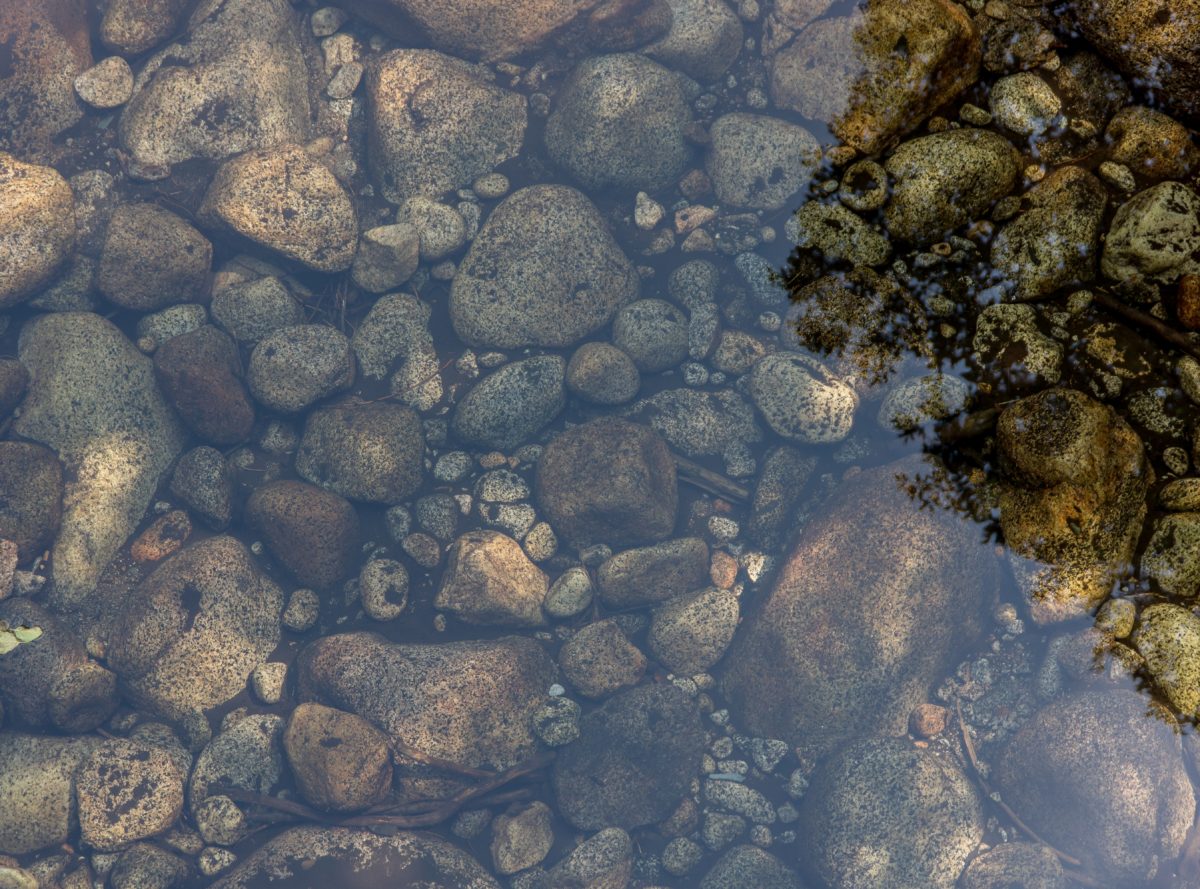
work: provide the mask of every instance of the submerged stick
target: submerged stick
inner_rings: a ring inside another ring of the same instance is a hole
[[[672,452],[672,457],[676,465],[680,479],[710,493],[740,501],[749,501],[751,497],[749,490],[741,486],[724,476],[708,469],[693,461]]]
[[[1126,305],[1109,294],[1101,292],[1094,292],[1093,297],[1095,301],[1110,311],[1121,316],[1126,320],[1151,332],[1192,357],[1200,361],[1200,348],[1190,338],[1151,315]]]

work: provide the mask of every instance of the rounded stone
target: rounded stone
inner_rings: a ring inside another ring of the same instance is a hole
[[[575,343],[609,322],[618,309],[635,298],[640,284],[635,269],[611,235],[596,207],[580,192],[562,185],[536,185],[517,191],[497,206],[476,236],[452,283],[449,312],[456,334],[471,346],[510,349],[538,346],[561,348]]]
[[[450,611],[466,623],[489,626],[541,626],[544,622],[541,606],[548,590],[548,578],[527,556],[517,541],[498,531],[471,531],[459,537],[449,551],[445,573],[434,603],[436,608]]]
[[[1200,259],[1195,258],[1200,251],[1200,195],[1180,182],[1168,181],[1159,183],[1136,194],[1118,208],[1112,219],[1101,256],[1100,268],[1103,275],[1117,281],[1130,281],[1145,277],[1163,283],[1171,283],[1186,274],[1200,274]]]
[[[255,490],[247,502],[245,514],[247,524],[254,532],[262,535],[270,551],[301,583],[320,588],[329,587],[348,574],[357,552],[359,530],[357,516],[351,504],[340,496],[303,482],[284,480],[269,483]]]
[[[1154,524],[1152,534],[1141,555],[1140,572],[1142,576],[1153,579],[1161,590],[1167,594],[1190,598],[1200,591],[1200,511],[1181,511],[1162,516]]]
[[[664,187],[682,175],[691,153],[683,135],[692,117],[677,76],[646,57],[635,54],[594,55],[578,65],[559,92],[555,109],[546,124],[546,146],[550,157],[588,188],[614,187],[653,190]]]
[[[906,432],[920,427],[927,422],[945,420],[963,411],[969,403],[974,391],[973,387],[961,378],[943,374],[931,374],[906,380],[890,389],[879,408],[878,424],[885,429]]]
[[[19,561],[24,562],[39,556],[52,542],[62,518],[63,468],[53,451],[35,444],[20,442],[0,442],[0,538],[17,543]]]
[[[315,324],[302,324],[276,330],[260,340],[251,354],[247,376],[251,392],[258,401],[268,408],[285,413],[294,413],[333,393],[349,388],[355,378],[355,363],[349,340],[344,334],[332,327]]]
[[[318,486],[353,500],[390,504],[405,500],[418,490],[423,481],[425,448],[422,424],[417,414],[407,406],[384,403],[359,403],[351,401],[312,412],[308,417],[296,457],[296,470],[301,477]]]
[[[653,655],[677,675],[693,675],[709,669],[721,659],[733,638],[740,616],[738,597],[732,591],[711,587],[670,599],[655,609],[646,641]]]
[[[812,134],[799,125],[772,117],[738,112],[722,116],[712,124],[706,166],[718,199],[724,204],[739,208],[772,211],[783,208],[795,194],[807,185],[821,158],[820,146]]]
[[[169,752],[159,747],[114,739],[97,748],[81,765],[76,778],[81,835],[84,843],[98,851],[116,851],[131,842],[160,834],[171,826],[183,811],[185,775]]]
[[[724,0],[667,0],[668,33],[644,50],[647,54],[673,69],[705,83],[716,80],[730,68],[742,48],[743,26],[737,16]]]
[[[681,310],[664,300],[646,299],[631,303],[620,310],[613,322],[613,340],[615,345],[630,356],[639,371],[650,373],[663,371],[680,363],[688,354],[688,320]]]
[[[567,619],[579,615],[590,606],[593,598],[593,584],[585,568],[578,566],[568,569],[556,579],[550,587],[543,605],[545,612],[556,619]]]
[[[490,849],[493,864],[498,874],[511,875],[535,866],[543,861],[551,850],[554,840],[551,810],[544,802],[534,801],[513,812],[499,815],[492,823],[493,838]]]
[[[1054,851],[1048,847],[1029,842],[1011,842],[998,845],[974,858],[968,865],[960,881],[961,889],[1007,889],[1015,885],[1027,889],[1068,889],[1062,866]]]
[[[356,213],[349,193],[326,166],[297,145],[248,152],[224,163],[214,176],[197,215],[203,220],[231,231],[317,272],[335,273],[348,269],[354,257],[359,233]]]
[[[562,411],[566,403],[564,381],[567,363],[558,355],[544,355],[510,363],[483,379],[470,390],[457,405],[451,418],[450,432],[465,444],[507,451],[527,442]]]
[[[602,405],[615,405],[628,402],[636,396],[640,385],[640,379],[637,366],[625,351],[608,343],[598,342],[588,342],[577,348],[566,367],[566,386],[573,394],[590,402]]]
[[[94,108],[104,110],[118,107],[126,103],[132,95],[134,83],[133,73],[127,61],[119,56],[109,56],[81,73],[75,78],[74,87],[76,92],[83,101]]]
[[[320,610],[320,599],[316,592],[309,589],[302,588],[294,591],[289,597],[281,618],[283,625],[294,632],[305,632],[313,627],[319,618]]]
[[[885,885],[894,889],[953,889],[968,858],[984,835],[983,815],[979,795],[961,767],[949,754],[929,748],[916,748],[904,737],[861,741],[836,754],[817,774],[800,805],[801,846],[806,860],[825,883],[832,886]],[[919,842],[913,835],[913,824],[920,824]]]
[[[220,451],[208,446],[201,446],[184,453],[177,463],[170,482],[170,493],[181,500],[188,509],[214,530],[221,530],[228,525],[232,518],[233,508],[233,485],[231,473]]]
[[[1047,82],[1033,72],[1023,71],[1000,78],[994,83],[989,98],[989,107],[996,123],[1021,137],[1038,137],[1054,126],[1062,110],[1062,102]]]
[[[8,154],[0,152],[0,308],[6,309],[27,299],[50,281],[71,253],[75,243],[75,214],[73,193],[66,180],[53,168],[25,163]]]
[[[1110,155],[1113,161],[1123,164],[1143,175],[1155,179],[1183,179],[1200,164],[1200,148],[1194,145],[1186,127],[1163,112],[1143,106],[1134,105],[1123,108],[1112,117],[1105,132],[1106,139],[1111,142]]]
[[[392,776],[391,747],[387,736],[361,717],[316,703],[301,703],[292,713],[282,737],[283,747],[302,795],[313,806],[335,812],[348,812],[364,809],[382,802],[391,790]]]
[[[210,325],[204,325],[197,330],[169,339],[154,355],[155,375],[164,394],[189,429],[204,441],[219,445],[230,445],[246,439],[250,434],[255,418],[254,407],[242,379],[241,360],[236,344],[227,334]]]
[[[222,288],[213,295],[211,310],[214,321],[239,342],[253,343],[278,329],[301,324],[305,320],[302,307],[277,277],[267,276],[254,281]]]
[[[361,569],[358,580],[360,597],[364,610],[368,616],[375,620],[384,621],[394,620],[402,614],[407,604],[409,585],[409,576],[407,570],[401,562],[388,559],[372,559]]]
[[[419,239],[419,253],[422,261],[435,262],[459,250],[467,242],[467,226],[462,216],[455,208],[423,196],[414,196],[403,203],[396,211],[396,223],[408,223],[417,231]]]
[[[778,352],[764,357],[755,364],[749,375],[747,391],[769,426],[784,437],[807,443],[829,443],[842,440],[849,434],[858,404],[858,397],[852,386],[835,376],[816,360],[798,352]]]
[[[559,663],[567,680],[584,696],[590,698],[605,698],[623,688],[635,686],[643,675],[647,664],[645,656],[626,636],[615,620],[607,619],[584,626],[562,646],[559,655]]]
[[[419,234],[415,227],[406,223],[374,227],[362,233],[352,265],[352,278],[359,287],[371,293],[382,293],[398,288],[412,276],[419,263]]]
[[[1138,627],[1133,636],[1133,644],[1145,660],[1146,668],[1172,705],[1186,717],[1194,715],[1200,706],[1200,619],[1189,610],[1178,605],[1159,603],[1142,610]]]

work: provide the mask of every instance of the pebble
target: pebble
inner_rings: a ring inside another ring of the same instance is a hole
[[[583,613],[591,604],[594,593],[594,589],[591,578],[586,569],[578,567],[568,569],[559,576],[550,587],[543,606],[547,614],[557,619],[568,619]]]
[[[270,662],[258,665],[251,674],[251,683],[255,696],[265,704],[276,704],[281,701],[287,673],[287,664],[283,662]]]
[[[1062,110],[1061,100],[1046,81],[1034,72],[1022,71],[999,79],[993,86],[989,98],[989,106],[996,123],[1022,137],[1039,137],[1054,125]]]
[[[290,595],[282,615],[282,623],[288,629],[296,633],[305,632],[313,627],[319,618],[320,600],[317,594],[313,590],[302,588],[293,591]]]
[[[116,108],[128,102],[133,92],[134,82],[133,73],[127,61],[119,56],[110,56],[97,63],[80,74],[75,78],[74,87],[79,98],[94,108],[103,110]]]

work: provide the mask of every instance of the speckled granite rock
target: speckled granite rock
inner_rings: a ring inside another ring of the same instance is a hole
[[[27,299],[55,276],[75,245],[75,215],[73,194],[66,180],[53,169],[24,162],[0,151],[0,308],[8,308]]]

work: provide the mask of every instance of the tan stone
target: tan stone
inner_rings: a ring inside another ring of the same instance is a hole
[[[294,710],[283,736],[283,745],[302,795],[312,805],[335,811],[355,811],[382,802],[391,789],[392,775],[389,741],[385,734],[359,716],[315,703],[303,703]]]

